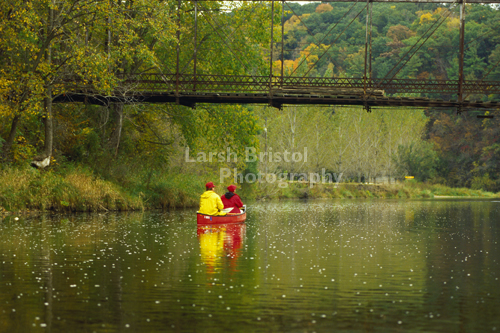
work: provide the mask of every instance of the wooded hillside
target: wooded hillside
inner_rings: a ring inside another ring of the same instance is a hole
[[[195,109],[179,105],[139,104],[125,97],[134,87],[125,77],[131,73],[193,72],[194,21],[197,17],[197,70],[198,74],[243,75],[269,75],[270,4],[263,2],[202,2],[195,8],[193,2],[183,1],[179,10],[176,1],[149,1],[91,2],[84,0],[40,0],[34,1],[6,0],[0,9],[0,140],[2,168],[23,167],[35,162],[50,161],[49,170],[62,173],[69,168],[84,167],[97,176],[137,190],[139,194],[157,184],[171,184],[166,180],[184,174],[201,180],[216,177],[221,167],[235,168],[240,172],[319,172],[324,169],[344,176],[344,180],[372,180],[379,176],[402,177],[413,174],[418,180],[498,191],[500,187],[500,118],[477,119],[478,110],[457,115],[451,110],[375,109],[370,114],[359,108],[286,106],[283,110],[251,105],[197,105]],[[429,4],[375,3],[373,7],[372,76],[380,78],[397,72],[396,78],[421,78],[456,79],[458,74],[458,7]],[[285,4],[283,37],[280,28],[281,6],[275,3],[273,42],[283,41],[285,75],[325,77],[362,77],[364,68],[366,3],[331,3]],[[466,6],[466,33],[465,80],[488,79],[500,80],[500,16],[496,7],[476,4]],[[264,152],[309,149],[309,161],[305,164],[228,162],[186,163],[186,147],[194,156],[201,152],[223,152],[230,148],[241,156],[248,146]],[[89,94],[122,95],[125,101],[102,105],[78,104],[52,104],[52,98],[75,88],[77,81],[91,88]],[[275,54],[273,58],[273,71],[280,71],[281,59]],[[498,96],[468,96],[472,99],[498,99]],[[391,71],[401,58],[404,66]]]

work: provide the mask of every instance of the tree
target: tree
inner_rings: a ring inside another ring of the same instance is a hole
[[[333,10],[333,7],[329,4],[325,3],[317,6],[315,10],[316,13],[320,13],[329,12]]]
[[[400,176],[413,176],[420,181],[426,181],[435,177],[437,173],[436,169],[439,163],[439,159],[436,152],[433,148],[433,144],[423,141],[417,144],[413,143],[406,145],[400,145],[395,155],[395,161],[397,164]]]
[[[31,115],[41,115],[45,125],[44,148],[40,158],[47,159],[52,155],[53,130],[52,97],[65,91],[63,78],[67,77],[69,68],[92,60],[79,46],[83,45],[78,41],[84,39],[88,32],[85,27],[91,26],[98,21],[99,13],[103,12],[102,3],[96,3],[83,0],[68,0],[57,2],[50,0],[26,3],[16,0],[9,0],[2,10],[3,16],[0,43],[0,47],[3,51],[1,68],[3,93],[2,100],[4,116],[12,120],[10,132],[4,146],[4,155],[8,154],[14,140],[19,122],[24,117]],[[100,76],[106,78],[105,73],[101,71]]]

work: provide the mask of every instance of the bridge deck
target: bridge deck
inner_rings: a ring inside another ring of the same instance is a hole
[[[500,108],[500,102],[491,102],[473,101],[467,100],[463,101],[461,107],[459,102],[455,100],[446,101],[441,99],[432,99],[426,98],[370,96],[356,95],[335,95],[313,94],[290,94],[276,93],[272,94],[258,93],[181,93],[177,94],[174,92],[166,93],[144,92],[139,95],[119,97],[112,97],[92,96],[82,93],[74,93],[57,96],[54,101],[59,103],[72,102],[83,102],[91,104],[95,104],[104,105],[110,102],[141,103],[176,103],[187,106],[193,107],[198,103],[255,104],[266,104],[278,107],[285,105],[356,105],[371,107],[381,106],[392,107],[402,106],[425,107],[446,107],[451,108],[455,107],[472,108]]]
[[[389,106],[442,107],[478,108],[500,108],[500,103],[475,101],[475,96],[500,95],[500,81],[487,81],[479,80],[463,82],[464,101],[419,97],[392,97],[398,94],[411,95],[446,96],[450,99],[457,95],[459,85],[457,80],[382,79],[336,78],[284,77],[212,75],[173,74],[130,74],[121,78],[122,92],[117,91],[111,96],[103,96],[96,94],[91,82],[85,86],[76,80],[68,78],[66,82],[74,84],[74,88],[54,98],[54,103],[83,102],[102,105],[116,101],[127,103],[177,103],[182,105],[193,106],[197,103],[269,104],[278,107],[288,104],[342,105]]]

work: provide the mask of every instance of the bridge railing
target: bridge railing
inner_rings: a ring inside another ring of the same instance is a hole
[[[386,94],[404,93],[421,94],[446,94],[450,95],[457,94],[459,87],[457,80],[386,79],[338,78],[290,77],[250,76],[216,75],[168,74],[142,73],[140,74],[128,74],[120,76],[121,84],[120,90],[128,94],[155,93],[175,94],[206,93],[259,93],[308,94],[345,94],[382,96]],[[500,94],[500,81],[464,81],[463,90],[465,94]],[[71,89],[92,89],[92,81],[84,85],[76,80],[72,80]]]
[[[386,79],[336,78],[292,77],[282,77],[252,76],[214,75],[168,74],[140,74],[127,76],[123,83],[130,84],[135,84],[137,91],[164,92],[240,92],[267,93],[271,90],[289,92],[312,92],[317,91],[322,92],[326,89],[346,89],[347,93],[349,89],[360,90],[358,89],[382,90],[386,93],[431,93],[454,94],[458,92],[458,80],[448,80],[394,79],[390,80]],[[464,93],[485,94],[500,93],[500,81],[476,81],[464,81]]]

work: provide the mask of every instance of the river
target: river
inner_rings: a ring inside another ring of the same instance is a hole
[[[246,224],[217,227],[196,227],[195,209],[166,212],[48,215],[33,217],[9,217],[0,219],[0,332],[13,332],[279,332],[479,332],[500,331],[500,201],[442,200],[415,201],[311,200],[307,201],[261,202],[250,204]]]

